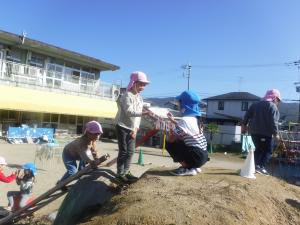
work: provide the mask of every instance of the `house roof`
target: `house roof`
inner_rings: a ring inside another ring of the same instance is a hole
[[[258,101],[262,98],[248,92],[230,92],[225,94],[210,97],[208,98],[202,99],[207,101],[210,100],[249,100]]]
[[[97,69],[101,71],[110,71],[108,70],[114,71],[120,69],[120,67],[89,56],[83,55],[83,54],[68,50],[52,45],[35,40],[26,37],[22,43],[22,36],[0,30],[0,37],[1,43],[15,46],[24,49],[30,50],[38,53],[43,54],[57,58],[64,59],[68,61],[91,67]]]

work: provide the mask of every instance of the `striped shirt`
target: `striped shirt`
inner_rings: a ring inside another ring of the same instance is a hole
[[[184,143],[188,146],[198,147],[202,149],[202,150],[206,150],[207,148],[207,144],[206,139],[202,132],[200,132],[197,119],[196,117],[192,117],[186,116],[187,117],[182,117],[181,120],[177,121],[177,123],[174,130],[173,130],[176,135],[183,139]]]

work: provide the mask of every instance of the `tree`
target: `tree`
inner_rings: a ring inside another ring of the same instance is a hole
[[[213,135],[219,132],[219,129],[217,124],[215,123],[209,123],[207,127],[208,132],[209,130],[210,136],[210,153],[212,153],[213,145],[212,143]]]

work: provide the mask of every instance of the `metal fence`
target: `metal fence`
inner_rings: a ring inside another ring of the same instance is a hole
[[[0,60],[0,83],[5,85],[18,86],[25,87],[33,89],[45,90],[55,92],[60,92],[67,93],[75,95],[86,96],[97,98],[103,98],[107,99],[116,100],[120,91],[120,87],[117,85],[107,83],[100,80],[93,79],[89,79],[89,77],[93,77],[91,73],[82,72],[82,76],[76,76],[66,73],[64,67],[60,66],[53,67],[54,64],[48,64],[46,69],[32,66],[24,64],[17,63],[5,60]],[[60,69],[55,68],[60,67]]]

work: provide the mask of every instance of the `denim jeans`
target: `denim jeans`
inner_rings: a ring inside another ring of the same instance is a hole
[[[255,164],[256,166],[265,167],[267,163],[268,163],[272,155],[272,137],[267,136],[263,135],[253,134],[251,136],[255,146],[254,159],[255,157]]]
[[[67,171],[63,176],[61,179],[61,181],[62,181],[73,175],[84,168],[85,166],[85,162],[83,160],[79,160],[79,164],[77,167],[77,161],[76,159],[72,159],[69,155],[64,152],[63,151],[62,157],[65,167],[67,170]]]
[[[117,164],[117,173],[122,175],[126,174],[129,170],[135,148],[135,140],[131,138],[131,133],[132,131],[121,127],[117,125],[116,127],[118,142],[119,151],[118,155]]]

